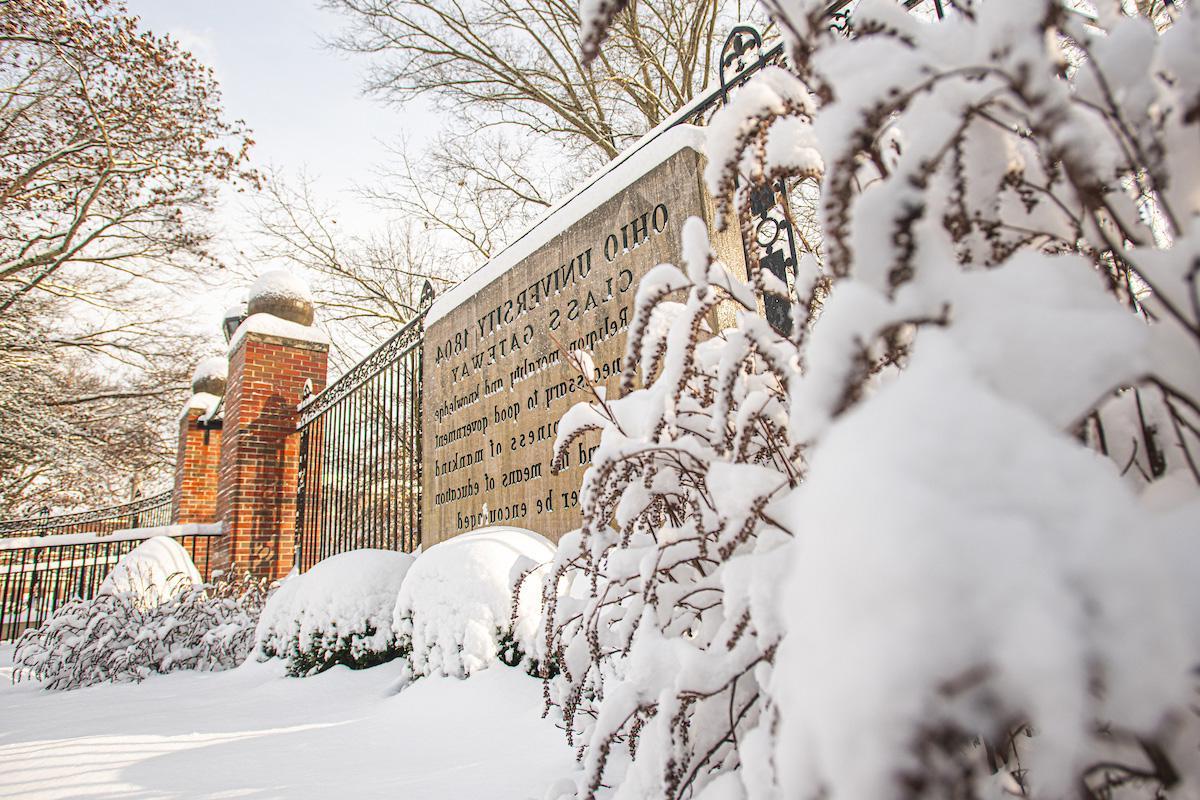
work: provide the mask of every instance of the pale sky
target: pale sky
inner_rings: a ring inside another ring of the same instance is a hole
[[[339,225],[357,231],[383,219],[354,196],[352,186],[370,181],[373,166],[388,160],[385,143],[405,138],[412,144],[421,144],[437,124],[437,117],[419,104],[410,104],[402,110],[361,95],[361,77],[368,65],[364,57],[346,55],[322,45],[322,37],[332,37],[344,24],[344,17],[318,6],[317,0],[126,0],[131,12],[141,17],[143,28],[171,35],[213,69],[220,84],[228,119],[243,119],[252,130],[256,144],[252,152],[253,166],[277,168],[293,174],[302,169],[315,179],[322,198],[339,206]],[[230,198],[221,208],[220,225],[233,241],[239,237],[247,216],[243,198]],[[239,287],[231,286],[197,304],[213,310],[202,313],[201,325],[208,331],[219,325],[220,309],[232,302]]]

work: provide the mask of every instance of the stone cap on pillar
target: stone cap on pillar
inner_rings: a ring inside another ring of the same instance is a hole
[[[264,313],[304,326],[311,326],[314,318],[314,304],[310,289],[305,282],[287,270],[277,269],[264,272],[252,286],[247,297],[247,316]]]
[[[261,339],[285,341],[289,344],[298,344],[305,349],[328,349],[329,341],[327,334],[312,325],[315,315],[313,299],[307,284],[288,270],[277,269],[265,272],[251,287],[246,304],[246,315],[230,338],[229,353],[234,352],[247,335],[252,334]]]
[[[199,394],[203,393],[220,397],[224,395],[228,376],[228,359],[224,356],[214,356],[201,360],[192,374],[191,385],[193,394]]]

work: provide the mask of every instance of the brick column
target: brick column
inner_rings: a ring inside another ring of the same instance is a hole
[[[247,570],[258,576],[281,579],[293,567],[298,463],[298,437],[295,433],[297,403],[302,399],[305,380],[312,380],[315,392],[325,387],[329,345],[250,330],[236,339],[229,360],[217,498],[217,514],[223,525],[224,535],[214,544],[213,569]]]
[[[217,521],[217,504],[218,472],[222,433],[221,423],[217,421],[202,425],[198,420],[207,412],[200,408],[188,408],[181,418],[173,497],[172,518],[174,524],[211,523]]]
[[[199,419],[207,413],[207,409],[188,406],[181,417],[172,506],[172,520],[173,524],[212,523],[218,521],[217,512],[218,474],[222,431],[220,421],[201,424]],[[208,539],[201,537],[196,540],[195,562],[206,581],[209,577],[205,568],[209,564]]]

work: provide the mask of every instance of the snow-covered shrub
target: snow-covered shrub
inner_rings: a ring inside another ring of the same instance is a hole
[[[548,681],[548,698],[561,708],[570,742],[580,748],[584,762],[583,797],[620,778],[610,770],[619,746],[637,757],[620,790],[634,797],[674,797],[712,770],[735,766],[738,736],[752,729],[761,716],[762,666],[772,659],[780,635],[752,617],[754,593],[770,593],[786,568],[785,534],[764,524],[767,506],[800,482],[797,452],[790,439],[780,383],[768,364],[781,352],[762,318],[746,316],[738,330],[701,340],[702,323],[719,302],[732,301],[753,312],[755,295],[712,260],[702,223],[694,218],[685,223],[687,274],[667,264],[656,268],[640,284],[626,365],[626,387],[640,365],[649,376],[661,355],[661,371],[646,388],[570,409],[561,422],[555,452],[566,453],[579,433],[598,427],[603,433],[580,493],[584,527],[563,537],[546,583],[545,638],[538,653],[560,673]],[[655,308],[680,290],[688,292],[685,304],[670,309],[665,352],[649,341],[657,326],[649,323]],[[594,374],[581,353],[570,358],[585,375]]]
[[[294,574],[285,579],[267,602],[256,634],[260,659],[279,657],[287,660],[289,674],[298,677],[314,675],[337,665],[358,669],[374,666],[405,654],[392,631],[392,611],[404,579],[415,559],[409,554],[377,549],[363,549],[342,553],[321,561],[304,574]]]
[[[186,552],[172,538],[160,537],[147,541],[121,559],[92,599],[73,598],[38,628],[29,630],[16,642],[13,679],[33,678],[49,689],[73,689],[102,682],[140,681],[152,673],[166,673],[182,669],[219,670],[237,666],[249,655],[253,642],[253,633],[266,597],[266,582],[246,575],[202,584]]]
[[[398,640],[408,652],[414,677],[432,674],[465,677],[499,659],[514,667],[531,655],[541,609],[540,592],[541,572],[554,555],[554,546],[541,535],[519,528],[496,526],[451,538],[425,550],[407,575],[394,608],[393,624]]]
[[[546,687],[583,759],[580,796],[703,798],[1028,796],[1101,798],[1197,792],[1199,728],[1195,705],[1200,658],[1200,470],[1200,15],[1191,4],[1153,23],[1101,1],[1094,23],[1056,0],[956,1],[944,22],[929,23],[885,0],[856,3],[850,37],[831,33],[824,0],[767,0],[789,45],[790,69],[765,70],[712,119],[707,179],[727,222],[748,208],[751,189],[789,176],[820,180],[823,243],[807,252],[790,287],[752,263],[744,286],[713,261],[700,223],[686,224],[682,268],[659,266],[639,286],[621,395],[571,409],[559,426],[559,453],[584,429],[602,432],[581,493],[582,529],[564,538],[546,583],[544,656],[560,669]],[[757,313],[768,293],[791,301],[792,331],[780,335]],[[721,300],[742,306],[735,328],[703,337],[708,312]],[[593,43],[606,19],[584,20]]]
[[[143,542],[120,559],[102,582],[97,594],[122,595],[139,605],[150,607],[159,605],[195,585],[201,583],[201,577],[188,553],[175,539],[165,536],[158,536]]]
[[[222,670],[239,666],[250,656],[255,643],[255,632],[270,591],[269,581],[246,573],[231,575],[217,574],[207,583],[192,585],[169,602],[165,602],[158,607],[158,616],[166,620],[158,627],[163,638],[165,655],[159,662],[158,671],[167,672],[181,669]]]

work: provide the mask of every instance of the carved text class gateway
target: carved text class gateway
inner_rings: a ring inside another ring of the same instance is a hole
[[[593,248],[590,247],[520,291],[516,296],[500,303],[475,321],[475,331],[465,328],[435,346],[435,365],[461,354],[471,347],[472,332],[478,345],[482,345],[484,337],[493,335],[502,328],[514,322],[571,286],[586,278],[591,273]],[[617,256],[635,249],[651,237],[664,232],[669,220],[669,212],[665,203],[659,203],[607,236],[601,248],[607,262],[613,262]],[[625,270],[606,280],[608,296],[628,290],[632,286],[633,274]],[[590,290],[589,297],[567,303],[566,315],[573,320],[583,311],[589,310],[599,304]],[[561,322],[563,311],[554,308],[551,315],[550,328],[555,330]],[[616,285],[625,280],[625,285]]]

